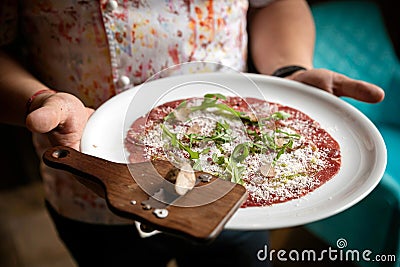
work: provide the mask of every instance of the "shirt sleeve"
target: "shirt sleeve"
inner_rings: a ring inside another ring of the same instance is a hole
[[[253,8],[258,8],[263,7],[269,4],[274,1],[278,1],[276,0],[249,0],[249,6]]]
[[[18,1],[12,0],[1,0],[0,3],[0,46],[6,45],[12,43],[15,39],[17,35],[17,31],[18,27],[17,23],[18,19],[17,11],[19,10],[17,5]]]

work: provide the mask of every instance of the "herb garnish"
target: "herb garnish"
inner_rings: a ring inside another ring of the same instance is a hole
[[[209,108],[216,108],[223,111],[226,111],[238,117],[242,116],[241,112],[237,111],[234,109],[223,103],[219,103],[218,100],[221,99],[226,100],[225,96],[221,94],[206,94],[203,101],[201,105],[197,106],[191,108],[191,111],[203,110]]]
[[[163,134],[171,139],[171,144],[176,147],[178,147],[184,150],[189,153],[190,159],[199,159],[199,155],[203,153],[208,153],[209,149],[208,147],[200,152],[195,151],[191,149],[191,146],[184,145],[177,137],[177,135],[169,131],[169,129],[163,124],[161,124],[161,127],[163,131]]]
[[[210,152],[210,148],[204,149],[200,152],[193,150],[194,147],[200,147],[200,142],[213,142],[220,151],[218,154],[214,152],[211,156],[212,163],[218,165],[226,170],[225,177],[236,183],[243,184],[242,175],[246,168],[242,164],[250,154],[267,153],[271,151],[276,153],[272,163],[274,165],[284,153],[293,148],[294,140],[302,138],[299,134],[286,132],[276,127],[276,121],[289,119],[291,115],[283,111],[277,111],[271,114],[267,117],[263,117],[259,119],[250,118],[244,113],[236,110],[222,102],[227,99],[223,94],[206,94],[203,101],[200,105],[188,107],[187,102],[182,102],[176,109],[183,108],[187,111],[192,112],[212,108],[236,116],[245,124],[252,127],[246,131],[251,140],[238,144],[229,155],[222,149],[222,145],[235,140],[232,136],[233,131],[227,121],[216,121],[214,129],[210,135],[204,135],[197,133],[183,134],[184,141],[180,141],[175,133],[172,133],[165,125],[161,125],[163,131],[163,135],[169,138],[173,146],[182,149],[188,153],[191,160],[193,160],[193,167],[196,171],[201,169],[200,154],[206,154]],[[165,117],[164,121],[174,117],[174,112],[171,113]],[[276,141],[280,138],[280,142]]]

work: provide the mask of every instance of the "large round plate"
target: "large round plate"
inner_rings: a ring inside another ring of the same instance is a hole
[[[97,109],[88,122],[83,134],[81,145],[82,152],[116,162],[127,162],[124,141],[125,135],[129,127],[134,120],[148,112],[154,106],[171,100],[197,96],[201,97],[207,92],[219,92],[225,94],[237,94],[243,97],[247,96],[262,97],[271,102],[277,102],[300,110],[319,122],[340,144],[342,157],[342,165],[338,174],[325,184],[311,193],[299,199],[292,200],[285,203],[264,207],[251,207],[239,209],[225,226],[229,229],[270,229],[294,226],[312,222],[334,215],[352,206],[369,194],[379,182],[384,172],[386,165],[386,148],[383,140],[379,132],[370,120],[355,108],[339,98],[318,89],[296,82],[278,78],[252,74],[232,74],[213,73],[207,74],[185,75],[159,79],[128,90],[112,98]]]

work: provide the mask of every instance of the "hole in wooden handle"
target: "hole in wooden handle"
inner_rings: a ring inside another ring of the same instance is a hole
[[[69,153],[69,151],[67,150],[60,149],[55,151],[52,154],[52,155],[54,158],[58,158],[58,159],[67,157],[67,156]]]

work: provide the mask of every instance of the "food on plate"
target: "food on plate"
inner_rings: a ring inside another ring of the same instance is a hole
[[[195,186],[196,180],[196,178],[193,170],[191,165],[188,163],[186,163],[180,166],[180,170],[176,176],[175,186],[175,190],[178,195],[184,195]]]
[[[133,163],[156,159],[168,160],[178,166],[189,166],[194,170],[203,171],[245,186],[248,192],[248,199],[242,206],[266,206],[299,198],[317,189],[337,174],[341,165],[341,156],[339,144],[320,124],[304,113],[294,108],[277,103],[250,97],[226,96],[219,94],[206,94],[205,96],[177,100],[158,105],[132,123],[125,140],[125,145],[129,153],[129,161]],[[185,193],[191,185],[185,185],[178,189],[181,194]]]

